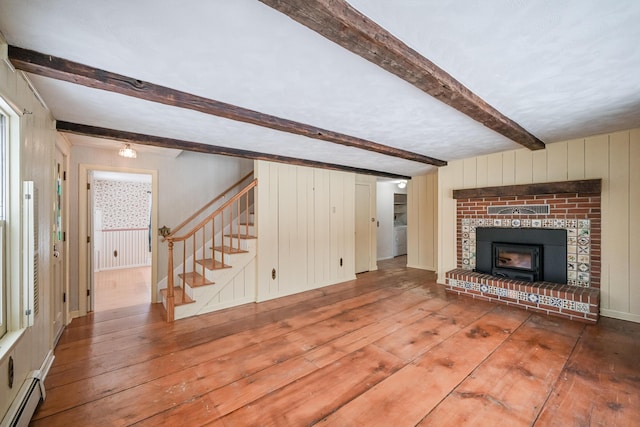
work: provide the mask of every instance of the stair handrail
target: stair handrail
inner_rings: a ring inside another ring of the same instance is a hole
[[[252,181],[235,195],[218,208],[190,230],[190,231],[183,235],[179,237],[167,236],[166,240],[173,242],[183,241],[194,235],[198,230],[208,223],[215,217],[220,214],[228,207],[247,193],[250,189],[254,188],[257,184],[257,178]]]
[[[226,194],[246,180],[253,175],[254,171],[253,170],[220,193],[210,201],[207,203],[188,218],[172,229],[172,231],[166,236],[161,239],[162,242],[166,241],[170,237],[174,235],[181,229],[192,221],[196,218],[203,212],[215,203],[226,196]]]
[[[216,216],[224,214],[224,210],[229,207],[235,202],[240,200],[242,196],[247,195],[251,189],[257,186],[258,181],[256,177],[252,181],[231,198],[204,219],[183,236],[177,237],[169,235],[164,239],[168,241],[168,268],[167,285],[166,304],[167,322],[173,322],[175,314],[174,289],[174,256],[173,252],[174,246],[174,242],[184,242],[202,228],[209,222],[214,220]],[[249,213],[248,196],[247,198],[245,212],[247,216],[246,230],[245,235],[248,235],[248,217]],[[186,290],[184,288],[182,292],[184,303],[185,294]],[[246,179],[249,175],[238,182],[234,186]],[[224,251],[221,258],[224,265]],[[224,231],[224,216],[223,218],[222,230]],[[229,218],[229,225],[231,226],[231,215]],[[239,222],[240,211],[238,209],[238,220]],[[238,236],[240,236],[240,229],[238,226]],[[195,246],[193,256],[195,257]],[[183,258],[183,266],[185,260]],[[230,231],[233,234],[231,227]]]

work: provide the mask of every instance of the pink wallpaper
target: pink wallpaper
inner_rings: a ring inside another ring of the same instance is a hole
[[[150,220],[151,183],[115,181],[97,180],[94,181],[95,193],[95,208],[102,210],[102,230],[130,229],[147,228]]]

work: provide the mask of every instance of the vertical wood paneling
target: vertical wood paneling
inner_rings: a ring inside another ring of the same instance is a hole
[[[635,129],[630,132],[630,146],[629,157],[630,161],[629,188],[629,259],[630,257],[629,270],[630,287],[629,294],[630,312],[640,315],[640,166],[640,129]]]
[[[437,264],[438,241],[436,228],[438,211],[438,196],[437,179],[438,173],[429,173],[429,174],[412,178],[408,192],[408,206],[409,210],[407,232],[407,247],[408,253],[407,264],[412,267],[432,270],[436,270]]]
[[[419,202],[420,182],[423,177],[418,176],[412,178],[409,182],[407,188],[407,264],[410,266],[419,266],[419,243],[418,234],[421,227],[423,227],[423,223],[419,213]]]
[[[269,295],[277,294],[280,289],[280,275],[278,269],[280,263],[278,251],[273,249],[278,247],[279,226],[280,226],[278,219],[280,215],[279,209],[280,199],[278,190],[280,185],[278,164],[269,164],[269,184],[270,188],[269,201],[269,210],[271,214],[269,223],[264,225],[271,227],[272,231],[269,242],[271,246],[267,250],[273,254],[268,259],[272,262],[265,271],[267,280],[269,284]],[[276,270],[276,276],[274,279],[271,272],[274,267]]]
[[[522,149],[515,152],[515,184],[528,184],[533,182],[533,160],[532,151],[527,149]]]
[[[609,185],[609,139],[608,135],[590,137],[585,139],[585,179],[591,179],[602,178],[601,206],[602,224],[601,231],[602,235],[601,244],[601,307],[605,308],[609,308],[610,304],[610,282],[609,278],[610,240],[608,236],[608,231],[610,228]]]
[[[468,159],[463,159],[463,184],[464,188],[475,188],[477,185],[477,163],[476,158],[472,158]]]
[[[502,185],[511,185],[515,184],[515,151],[510,151],[502,153]]]
[[[609,287],[609,308],[616,311],[625,312],[629,311],[629,196],[629,131],[611,134],[609,142],[610,153],[609,162],[609,199],[610,209],[609,213],[615,216],[616,220],[610,222],[608,229],[603,234],[608,240]]]
[[[456,206],[455,201],[452,197],[452,191],[457,188],[461,188],[463,178],[461,161],[453,161],[446,167],[438,169],[439,196],[438,205],[438,220],[439,224],[438,243],[438,283],[444,284],[446,272],[456,267]],[[491,174],[491,169],[492,159],[496,155],[491,155],[488,162]]]
[[[547,154],[546,150],[538,150],[532,152],[533,181],[534,183],[547,182],[547,162],[546,158]]]
[[[278,217],[279,213],[278,208],[278,192],[279,182],[278,165],[265,162],[261,162],[266,165],[267,186],[268,190],[266,203],[267,207],[265,210],[267,214],[267,219],[259,229],[265,236],[260,235],[258,241],[263,249],[260,253],[259,258],[266,260],[261,276],[266,282],[268,286],[266,296],[277,294],[279,290],[279,274],[273,279],[271,273],[273,268],[278,268],[278,251],[275,249],[278,245],[279,226]],[[261,186],[259,192],[263,191]]]
[[[257,265],[256,258],[253,258],[248,265],[244,269],[245,278],[244,283],[245,288],[244,293],[247,296],[252,295],[257,299],[257,293],[254,288],[257,282],[256,277]]]
[[[481,156],[477,157],[476,168],[476,181],[477,187],[484,187],[488,186],[488,156]]]
[[[231,281],[227,286],[222,287],[218,295],[217,299],[218,303],[229,301],[234,301],[234,296],[237,278],[242,272],[240,271]]]
[[[355,174],[321,170],[304,167],[265,162],[256,162],[256,175],[260,181],[258,195],[258,255],[257,260],[258,300],[262,301],[335,283],[354,278],[355,259],[354,255],[355,237]],[[272,281],[271,274],[272,268],[276,268],[276,279]],[[340,267],[340,257],[344,263]]]
[[[330,260],[330,235],[331,231],[330,222],[331,213],[330,206],[330,175],[329,171],[323,170],[314,170],[315,204],[318,208],[315,211],[315,226],[316,232],[315,251],[316,257],[315,284],[329,283],[331,267]]]
[[[297,279],[296,274],[296,270],[297,266],[293,265],[296,259],[295,252],[296,248],[297,218],[297,199],[296,170],[295,166],[287,165],[278,165],[279,174],[278,189],[278,264],[277,273],[279,277],[280,292],[288,292]]]
[[[488,162],[487,186],[497,186],[503,184],[502,175],[502,153],[490,154],[492,155],[487,156]],[[461,171],[457,173],[462,173]]]
[[[103,231],[99,251],[98,264],[95,271],[109,269],[128,268],[137,266],[150,265],[150,256],[148,242],[148,230],[145,229],[141,230],[123,230]]]
[[[437,174],[429,174],[427,177],[427,184],[428,204],[426,208],[427,214],[424,222],[428,232],[428,239],[429,243],[426,248],[425,255],[425,263],[427,268],[435,271],[437,267],[437,186]]]
[[[419,183],[420,188],[420,192],[418,196],[419,211],[420,217],[419,221],[421,225],[418,231],[419,244],[418,251],[420,263],[422,266],[428,262],[427,255],[427,248],[431,243],[430,238],[431,238],[427,222],[428,208],[428,176],[422,176]],[[475,167],[472,169],[475,171]],[[475,178],[475,172],[473,177]]]
[[[305,208],[307,212],[307,219],[308,223],[306,239],[307,253],[307,283],[312,284],[316,284],[315,275],[317,256],[315,252],[316,228],[315,230],[316,217],[316,212],[314,208],[315,196],[315,191],[314,187],[315,179],[315,174],[313,169],[309,169],[306,185],[307,203]]]
[[[312,173],[311,169],[304,167],[298,167],[294,170],[296,182],[295,219],[294,225],[296,225],[295,234],[295,238],[292,245],[293,251],[293,257],[292,261],[296,264],[295,269],[295,281],[301,283],[307,283],[307,273],[308,269],[307,260],[307,232],[309,217],[307,207],[307,200],[309,196],[308,185],[309,177]]]
[[[568,160],[567,151],[567,146],[566,142],[559,142],[557,143],[547,144],[547,176],[546,181],[556,182],[557,181],[566,181],[568,173],[567,158]]]
[[[341,173],[343,185],[343,201],[344,211],[342,220],[344,225],[344,239],[342,243],[342,248],[344,260],[342,271],[341,281],[354,277],[355,267],[355,174],[351,173]]]
[[[568,165],[568,169],[567,176],[569,180],[580,180],[585,179],[584,147],[584,139],[576,139],[574,140],[568,141],[567,145]]]

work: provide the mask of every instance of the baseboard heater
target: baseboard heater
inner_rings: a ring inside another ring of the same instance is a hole
[[[38,405],[45,397],[44,385],[40,378],[40,371],[33,371],[27,378],[23,384],[14,401],[0,424],[0,427],[17,427],[28,426],[33,415]]]

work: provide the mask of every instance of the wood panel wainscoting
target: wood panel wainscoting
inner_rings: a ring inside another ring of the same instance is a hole
[[[532,426],[640,425],[640,367],[637,362],[640,325],[602,317],[597,324],[586,324],[446,293],[432,272],[406,268],[406,256],[379,263],[380,270],[359,275],[355,280],[257,304],[250,304],[165,324],[161,305],[144,305],[94,314],[74,320],[65,331],[55,351],[56,359],[46,380],[47,398],[33,417],[32,426],[201,425],[252,426],[351,425]]]

